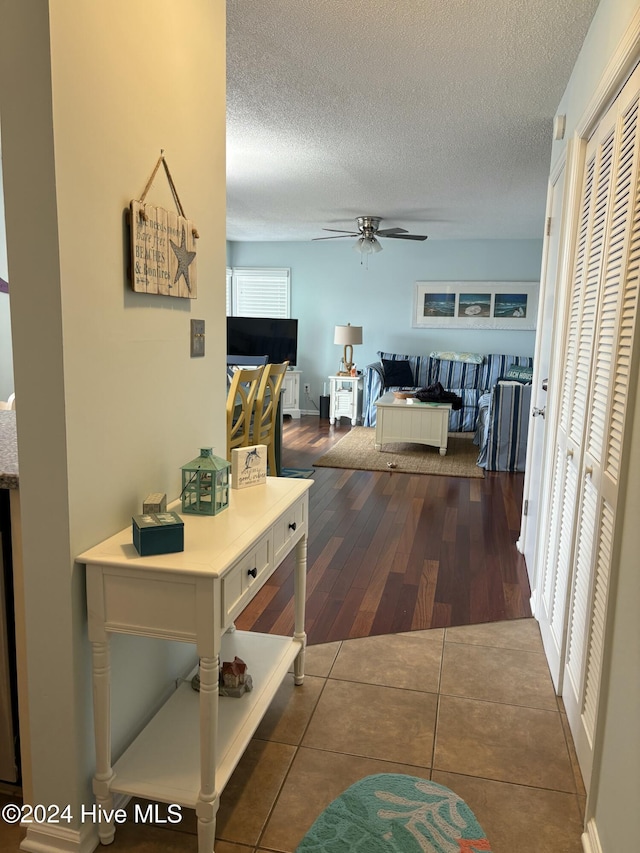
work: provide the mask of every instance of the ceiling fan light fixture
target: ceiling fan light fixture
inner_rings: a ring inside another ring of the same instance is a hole
[[[372,254],[382,251],[382,247],[378,240],[373,236],[361,236],[353,246],[354,250],[362,254]]]

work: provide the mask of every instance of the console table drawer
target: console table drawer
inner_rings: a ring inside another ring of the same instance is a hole
[[[244,608],[250,599],[255,593],[255,588],[261,586],[268,576],[269,570],[275,566],[271,556],[273,550],[270,532],[260,540],[253,549],[241,558],[221,579],[222,623],[226,628]]]
[[[274,526],[273,535],[274,533],[274,559],[276,564],[282,561],[286,555],[304,532],[306,532],[306,515],[305,508],[307,504],[305,498],[292,506],[283,517],[278,520]]]

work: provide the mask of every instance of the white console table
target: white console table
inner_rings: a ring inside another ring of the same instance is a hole
[[[221,793],[281,683],[293,663],[295,684],[301,684],[304,676],[306,568],[309,480],[269,478],[264,485],[231,491],[229,508],[217,516],[184,516],[185,551],[141,558],[133,546],[130,527],[80,555],[77,560],[86,565],[89,637],[92,651],[96,769],[93,788],[98,806],[111,811],[114,792],[196,809],[199,853],[213,853],[216,814]],[[194,691],[189,682],[183,682],[113,767],[111,753],[109,634],[122,633],[194,643],[200,660],[200,693]],[[294,546],[296,550],[295,589],[295,626],[292,638],[233,630],[233,622]],[[253,690],[239,698],[218,697],[218,677],[220,661],[232,660],[236,654],[246,662],[253,681]],[[114,823],[100,822],[99,833],[102,844],[112,843],[115,831]],[[170,507],[179,510],[178,501]]]

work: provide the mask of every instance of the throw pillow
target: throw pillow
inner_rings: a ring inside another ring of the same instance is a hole
[[[395,387],[414,387],[414,379],[410,364],[407,360],[390,360],[382,359],[383,370],[384,374],[384,388]]]
[[[529,383],[532,381],[533,367],[513,365],[507,369],[507,373],[502,378],[510,380],[517,380],[525,383]]]
[[[484,356],[481,354],[465,352],[457,352],[431,351],[430,357],[442,360],[451,361],[458,361],[479,364],[483,364],[484,360]]]

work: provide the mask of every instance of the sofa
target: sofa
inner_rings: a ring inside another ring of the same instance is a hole
[[[364,373],[363,406],[363,425],[376,426],[376,401],[384,393],[391,390],[424,388],[439,382],[447,390],[461,397],[462,407],[450,413],[449,432],[472,432],[480,448],[478,464],[488,470],[523,470],[530,408],[533,361],[532,357],[503,354],[484,354],[455,352],[433,352],[425,356],[378,352],[379,361],[366,367]],[[513,442],[517,443],[517,451],[513,453]]]
[[[531,406],[532,384],[506,379],[499,379],[492,389],[480,397],[478,418],[473,442],[479,447],[478,466],[490,471],[521,472],[525,470],[528,434]]]

